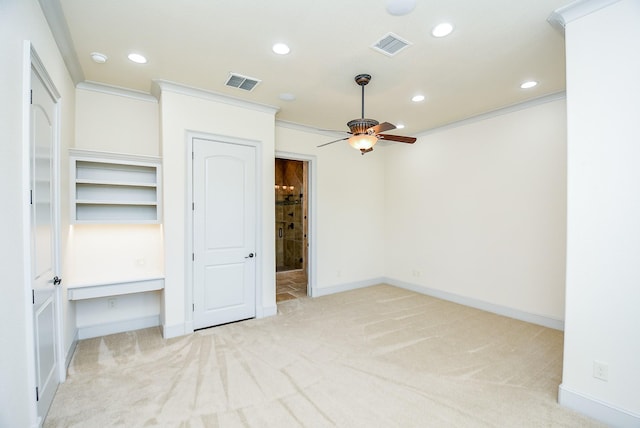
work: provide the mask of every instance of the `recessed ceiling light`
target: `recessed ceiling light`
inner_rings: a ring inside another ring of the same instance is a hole
[[[434,27],[432,31],[432,35],[435,37],[444,37],[450,34],[453,30],[453,25],[449,23],[445,22],[443,22]]]
[[[396,16],[400,16],[405,15],[411,12],[415,8],[416,4],[416,0],[387,0],[386,5],[386,9],[389,14]]]
[[[538,82],[536,81],[526,81],[520,85],[520,88],[525,89],[529,89],[534,87],[537,86]]]
[[[425,100],[425,96],[423,95],[416,95],[411,98],[411,100],[414,102],[420,102]]]
[[[136,63],[143,64],[147,63],[147,58],[140,54],[136,53],[131,53],[128,55],[128,59]]]
[[[97,52],[92,52],[90,55],[93,61],[99,64],[102,64],[106,62],[108,58],[107,56],[101,53]]]
[[[277,43],[272,46],[273,53],[274,52],[280,55],[285,55],[289,53],[290,49],[286,44],[282,43]]]
[[[286,101],[292,101],[296,99],[295,95],[291,93],[282,93],[279,95],[279,99]]]
[[[401,129],[405,128],[405,125],[400,123],[397,123],[396,125],[396,129]]]

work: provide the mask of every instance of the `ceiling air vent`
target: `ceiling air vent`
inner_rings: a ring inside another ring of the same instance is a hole
[[[260,82],[260,80],[253,78],[233,73],[230,74],[225,84],[227,86],[237,88],[244,90],[249,91],[253,90]]]
[[[375,50],[388,56],[394,56],[401,51],[407,47],[411,45],[411,43],[403,39],[397,35],[393,33],[388,33],[379,40],[371,46]]]

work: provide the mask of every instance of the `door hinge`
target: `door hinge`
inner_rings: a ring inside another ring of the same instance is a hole
[[[33,104],[33,90],[30,90],[30,104]]]
[[[195,312],[195,304],[192,304],[192,311]]]
[[[192,153],[192,159],[195,159],[195,155],[193,150]]]
[[[192,261],[195,261],[195,255],[196,254],[192,253]]]
[[[33,205],[33,191],[31,188],[30,193],[30,205]]]
[[[196,203],[192,202],[192,211],[195,211],[195,204]]]
[[[32,304],[35,304],[35,291],[36,290],[32,289]]]
[[[39,401],[39,390],[37,386],[36,387],[36,401]]]

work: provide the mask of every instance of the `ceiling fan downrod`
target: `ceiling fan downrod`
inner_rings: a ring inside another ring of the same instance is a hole
[[[369,83],[371,79],[371,75],[367,74],[360,74],[355,77],[355,79],[356,83],[361,86],[362,90],[361,97],[361,118],[363,119],[365,118],[364,113],[364,86],[368,84]]]

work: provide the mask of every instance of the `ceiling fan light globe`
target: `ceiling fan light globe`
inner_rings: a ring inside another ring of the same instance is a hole
[[[364,135],[357,135],[353,136],[348,139],[349,144],[355,149],[360,150],[367,150],[373,147],[377,143],[378,139],[376,136],[363,134]]]

